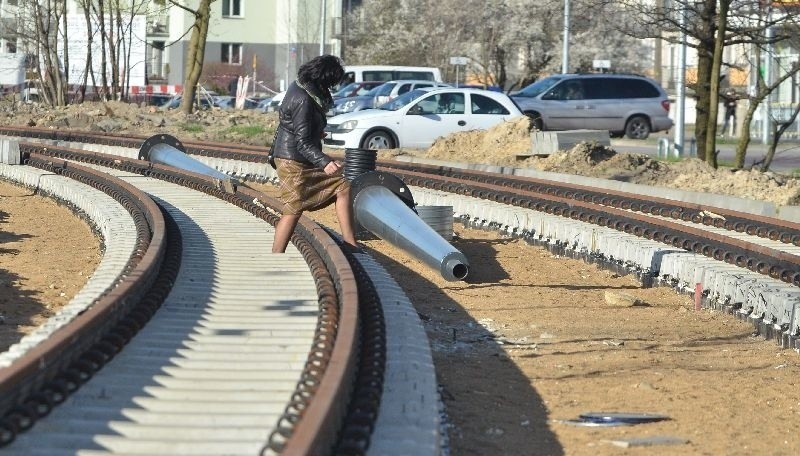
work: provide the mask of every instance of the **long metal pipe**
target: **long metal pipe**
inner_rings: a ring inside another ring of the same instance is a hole
[[[162,134],[153,136],[147,139],[140,148],[138,156],[139,160],[145,160],[170,166],[198,174],[209,176],[218,181],[221,187],[228,191],[232,191],[232,188],[239,184],[236,180],[229,176],[191,157],[185,153],[185,149],[179,140],[169,135]]]
[[[380,185],[371,185],[361,189],[353,198],[354,213],[356,220],[361,226],[380,238],[409,253],[434,269],[439,271],[443,278],[449,281],[463,280],[468,274],[469,264],[465,255],[456,249],[430,227],[399,198],[389,189]]]

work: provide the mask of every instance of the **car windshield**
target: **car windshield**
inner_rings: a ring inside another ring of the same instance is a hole
[[[383,88],[384,84],[379,85],[372,88],[367,92],[359,96],[370,97],[374,97],[377,95],[381,88]]]
[[[533,83],[529,85],[522,89],[517,93],[513,96],[526,97],[534,97],[546,91],[552,87],[562,79],[561,77],[551,76]]]
[[[351,83],[346,85],[331,95],[336,98],[345,96],[351,92],[359,86],[359,83]]]
[[[396,83],[385,83],[379,86],[375,89],[371,90],[367,95],[385,96],[390,94]],[[374,90],[374,94],[372,93]]]
[[[378,109],[384,110],[395,111],[401,108],[409,103],[415,99],[429,92],[421,89],[415,89],[404,94],[378,107]]]

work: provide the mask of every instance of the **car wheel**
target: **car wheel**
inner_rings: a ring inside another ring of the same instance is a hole
[[[378,130],[367,135],[362,142],[362,148],[375,150],[376,149],[394,149],[395,147],[394,141],[390,133],[382,130]]]
[[[648,119],[643,116],[634,116],[628,120],[625,130],[627,137],[631,139],[646,139],[650,133],[650,125]]]
[[[543,131],[544,129],[543,121],[540,114],[536,112],[526,112],[525,114],[531,118],[531,126],[533,130],[539,131]]]

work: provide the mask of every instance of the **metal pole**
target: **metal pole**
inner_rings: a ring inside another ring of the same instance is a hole
[[[564,0],[564,14],[563,37],[562,65],[562,73],[565,74],[569,72],[569,39],[570,17],[570,0]]]
[[[320,55],[325,54],[325,49],[326,27],[326,14],[327,0],[321,0],[321,21],[320,28],[321,32],[320,39],[320,46],[319,51]]]
[[[674,156],[677,158],[682,157],[684,149],[685,129],[685,80],[687,53],[687,37],[685,29],[686,23],[686,11],[684,5],[679,12],[680,41],[677,83],[677,88],[676,121],[674,143]]]

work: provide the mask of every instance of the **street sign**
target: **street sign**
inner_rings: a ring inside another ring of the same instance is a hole
[[[592,67],[595,68],[600,68],[607,69],[611,68],[611,60],[592,60]]]
[[[609,60],[593,60],[593,68],[602,69],[610,69],[611,64]]]
[[[468,58],[466,57],[450,57],[450,64],[453,65],[466,65],[468,62]]]

